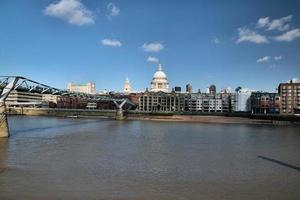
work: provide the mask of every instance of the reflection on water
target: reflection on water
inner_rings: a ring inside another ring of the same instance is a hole
[[[9,119],[11,131],[11,138],[0,140],[0,199],[129,199],[237,199],[300,199],[300,172],[288,166],[297,166],[300,162],[300,127],[286,126],[252,125],[208,124],[163,122],[131,121],[117,121],[93,119],[79,119],[11,116]]]

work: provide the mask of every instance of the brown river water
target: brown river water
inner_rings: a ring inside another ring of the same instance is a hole
[[[119,121],[99,119],[80,119],[45,117],[10,116],[9,120],[11,135],[10,139],[0,139],[0,200],[46,200],[50,199],[95,200],[107,199],[112,200],[194,200],[237,199],[241,200],[254,199],[300,199],[300,126],[247,125],[239,124],[211,124],[146,121]]]

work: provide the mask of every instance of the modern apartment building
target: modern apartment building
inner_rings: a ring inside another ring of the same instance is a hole
[[[296,82],[292,80],[290,82],[286,83],[280,83],[278,87],[278,92],[281,98],[279,109],[280,110],[280,114],[300,114],[300,82]]]
[[[259,92],[252,92],[250,99],[251,105],[251,113],[254,114],[278,114],[279,112],[279,108],[280,98],[278,93]]]
[[[230,112],[230,94],[226,93],[215,93],[217,94],[212,93],[208,94],[209,93],[194,93],[188,96],[188,111],[195,112]]]

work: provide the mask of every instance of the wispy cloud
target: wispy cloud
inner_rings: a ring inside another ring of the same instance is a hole
[[[159,59],[158,58],[149,56],[147,59],[147,63],[148,62],[158,63],[159,61]]]
[[[262,57],[258,59],[257,58],[257,63],[264,64],[268,64],[270,68],[274,68],[278,66],[277,62],[283,58],[280,54],[279,56],[273,56],[275,57],[267,56]]]
[[[239,28],[238,31],[238,38],[236,42],[236,43],[245,42],[243,41],[253,42],[259,44],[264,43],[268,43],[272,41],[286,42],[290,42],[300,37],[300,29],[296,28],[291,30],[289,22],[291,22],[293,18],[293,15],[289,15],[285,17],[283,17],[278,19],[270,20],[270,17],[263,17],[259,18],[255,27],[258,29],[255,31],[253,31],[246,27]],[[279,35],[274,35],[269,34],[269,31],[285,31],[285,32]],[[259,34],[259,29],[263,29],[264,33],[265,34]],[[268,31],[268,35],[267,33],[266,31]]]
[[[291,42],[292,41],[295,39],[300,37],[300,29],[295,29],[288,31],[284,33],[281,35],[273,37],[274,40],[279,41]]]
[[[283,58],[280,54],[280,56],[274,56],[274,60],[277,61],[281,60]]]
[[[270,18],[268,17],[264,17],[259,19],[256,26],[259,28],[266,28],[266,30],[275,30],[284,31],[289,29],[290,25],[290,24],[287,23],[290,22],[294,16],[290,15],[289,16],[283,17],[279,19],[275,19],[270,21]]]
[[[105,39],[101,40],[102,45],[106,46],[115,47],[121,47],[122,45],[122,44],[119,40],[113,39]]]
[[[263,57],[258,59],[257,62],[258,63],[264,63],[268,62],[271,58],[270,56],[265,56]]]
[[[151,43],[144,43],[142,47],[144,51],[149,52],[158,52],[164,49],[165,48],[164,45],[158,42],[155,42]]]
[[[266,36],[262,35],[259,34],[254,31],[251,30],[245,27],[243,27],[238,29],[238,38],[236,42],[236,43],[247,42],[245,41],[256,43],[258,44],[267,43],[269,42]]]
[[[94,24],[95,23],[93,13],[84,6],[80,1],[81,0],[60,0],[59,2],[50,4],[45,8],[44,13],[46,15],[58,18],[66,21],[71,24],[77,25],[78,26],[90,24]]]
[[[113,3],[109,3],[107,6],[107,9],[109,12],[110,13],[106,16],[110,19],[113,17],[120,15],[120,9]]]
[[[221,42],[217,37],[214,37],[212,41],[213,43],[218,44]]]

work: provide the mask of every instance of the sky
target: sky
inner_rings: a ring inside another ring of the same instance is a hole
[[[90,81],[95,82],[97,91],[105,89],[109,90],[122,91],[126,76],[130,79],[132,89],[142,91],[150,87],[151,79],[157,68],[157,64],[161,63],[170,83],[170,87],[181,86],[184,90],[186,84],[191,83],[194,91],[200,90],[205,91],[207,86],[215,83],[218,91],[227,87],[234,89],[239,86],[256,90],[273,92],[280,82],[285,82],[293,78],[300,78],[300,1],[280,0],[202,0],[189,1],[141,0],[98,1],[92,0],[0,0],[0,75],[20,75],[50,86],[65,89],[68,82],[83,83]]]

